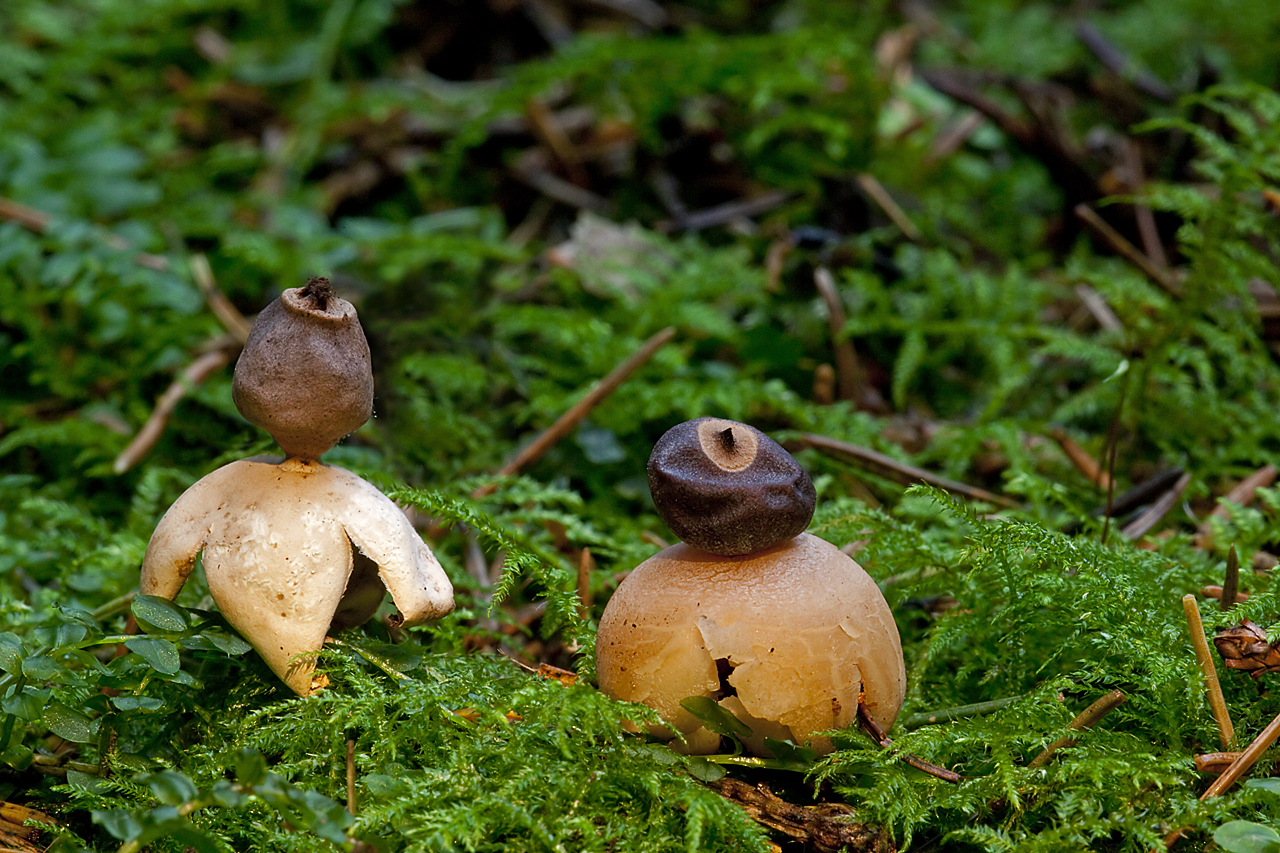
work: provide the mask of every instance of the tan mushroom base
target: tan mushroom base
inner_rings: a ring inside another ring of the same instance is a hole
[[[234,462],[215,471],[192,486],[170,507],[152,535],[142,566],[141,592],[174,599],[193,570],[196,556],[201,552],[210,593],[228,622],[252,644],[272,670],[297,694],[306,695],[324,684],[312,678],[316,655],[330,630],[361,624],[375,612],[388,589],[408,625],[446,614],[453,609],[452,586],[441,566],[398,508],[371,484],[343,469],[295,458],[276,463],[257,458]]]
[[[848,726],[855,721],[860,692],[871,717],[887,732],[898,716],[905,690],[905,672],[899,635],[892,614],[875,583],[858,564],[830,544],[810,534],[805,534],[763,551],[738,557],[720,557],[678,543],[639,565],[618,588],[602,615],[597,643],[597,676],[602,691],[619,700],[640,702],[654,709],[668,724],[652,734],[671,738],[673,729],[685,737],[685,750],[695,753],[715,752],[720,740],[679,704],[689,696],[713,697],[754,730],[746,745],[756,754],[769,755],[763,739],[791,740],[825,754],[833,749],[830,739],[814,733]]]

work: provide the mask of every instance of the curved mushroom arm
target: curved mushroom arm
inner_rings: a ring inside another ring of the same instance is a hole
[[[358,550],[378,565],[379,574],[407,624],[415,624],[450,613],[454,606],[452,585],[440,564],[398,507],[370,483],[343,469],[331,467],[332,476],[344,485],[342,500],[335,502],[334,515]]]
[[[175,599],[194,567],[196,555],[203,549],[210,532],[210,516],[220,505],[225,495],[225,486],[228,470],[241,463],[232,463],[211,473],[194,484],[174,503],[164,515],[150,538],[141,569],[140,592]]]

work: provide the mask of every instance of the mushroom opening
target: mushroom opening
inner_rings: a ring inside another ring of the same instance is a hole
[[[726,697],[737,695],[737,689],[730,681],[730,677],[735,668],[728,658],[719,658],[715,660],[719,682],[719,688],[714,697],[717,701]]]

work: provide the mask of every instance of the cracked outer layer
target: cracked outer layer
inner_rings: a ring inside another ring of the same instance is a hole
[[[372,413],[374,387],[369,347],[352,304],[334,295],[326,279],[319,278],[304,287],[287,290],[258,315],[234,370],[233,399],[241,414],[252,423],[268,431],[288,456],[313,460],[365,423]]]
[[[872,718],[887,732],[898,717],[905,691],[905,670],[898,631],[890,610],[876,584],[856,562],[822,539],[805,534],[763,552],[735,558],[716,557],[678,543],[642,563],[619,585],[600,620],[596,664],[600,689],[613,698],[647,704],[686,739],[689,752],[713,752],[720,741],[678,703],[691,695],[715,698],[754,730],[747,744],[757,754],[768,755],[763,738],[790,739],[824,753],[833,749],[829,739],[812,734],[854,723],[860,689]],[[729,691],[724,690],[716,661],[727,661]],[[669,737],[672,733],[663,727],[652,734]]]
[[[657,441],[648,462],[648,480],[656,508],[666,524],[683,542],[712,554],[734,556],[752,553],[790,539],[805,530],[814,512],[816,493],[811,479],[788,452],[753,426],[717,418],[700,418],[674,426]]]
[[[142,566],[140,592],[174,599],[193,570],[197,554],[202,553],[210,593],[228,622],[257,650],[272,670],[293,690],[303,696],[322,685],[313,681],[314,657],[330,631],[359,624],[371,617],[389,590],[407,625],[446,614],[453,609],[452,586],[441,566],[398,508],[371,484],[344,469],[291,458],[277,464],[256,458],[237,461],[216,470],[193,485],[167,511],[151,537]]]

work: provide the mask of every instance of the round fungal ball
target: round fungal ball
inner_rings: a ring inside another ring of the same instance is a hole
[[[752,426],[729,420],[706,417],[680,423],[666,432],[656,443],[648,463],[648,481],[658,513],[675,534],[688,544],[715,555],[732,556],[747,554],[787,541],[803,531],[812,517],[817,494],[809,476],[783,447]]]
[[[898,631],[890,609],[875,583],[859,565],[828,542],[804,533],[772,548],[740,557],[720,557],[678,543],[643,562],[618,586],[600,621],[595,664],[600,688],[612,698],[643,703],[657,711],[670,728],[655,729],[654,735],[671,737],[671,728],[684,735],[689,752],[715,752],[720,740],[679,704],[688,697],[714,698],[754,731],[746,745],[758,754],[769,755],[763,738],[790,739],[825,754],[833,749],[829,740],[813,733],[847,726],[855,721],[860,693],[871,717],[887,732],[898,716],[905,692],[905,670]]]
[[[235,367],[232,398],[243,417],[268,431],[288,456],[314,460],[368,420],[372,413],[373,385],[370,351],[352,304],[336,296],[326,278],[315,278],[304,287],[287,290],[258,315]]]

